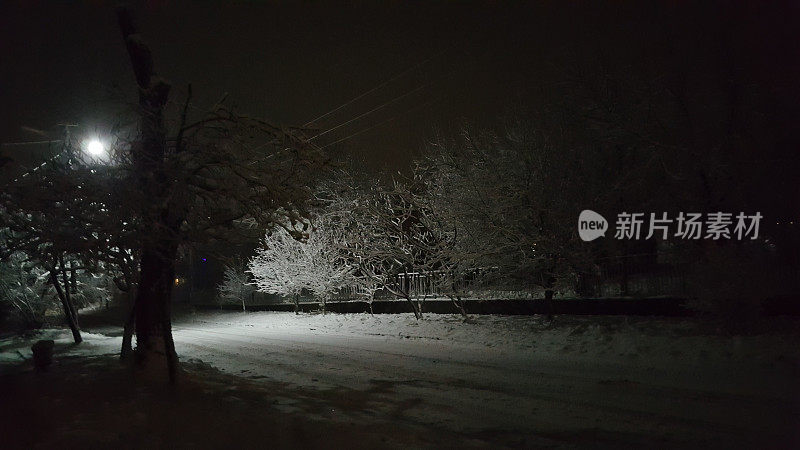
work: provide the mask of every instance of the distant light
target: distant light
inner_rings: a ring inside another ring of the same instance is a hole
[[[86,147],[88,152],[93,156],[99,156],[103,155],[105,151],[104,146],[97,138],[88,142]]]
[[[206,258],[202,258],[202,261],[205,262],[208,260]]]

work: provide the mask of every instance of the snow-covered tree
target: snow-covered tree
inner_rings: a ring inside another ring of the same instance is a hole
[[[91,272],[80,266],[79,262],[73,259],[63,262],[65,269],[61,268],[60,264],[51,270],[47,268],[37,259],[41,254],[33,258],[18,250],[0,262],[0,300],[11,312],[12,319],[23,328],[38,328],[47,322],[47,316],[58,309],[60,304],[63,309],[67,323],[71,328],[77,344],[81,341],[76,312],[82,308],[103,304],[108,301],[111,282],[110,276],[102,272]],[[53,272],[59,273],[54,278]]]
[[[282,229],[278,229],[265,237],[261,247],[256,251],[256,255],[251,259],[248,265],[250,272],[253,276],[257,289],[261,292],[286,296],[294,302],[295,308],[295,313],[299,313],[299,296],[308,283],[304,278],[306,273],[304,267],[311,263],[303,245],[288,232]]]
[[[305,140],[297,129],[279,127],[262,120],[246,116],[228,107],[223,99],[209,109],[195,107],[192,103],[192,91],[189,85],[181,102],[171,102],[170,95],[172,85],[156,74],[151,51],[137,31],[129,9],[119,8],[118,21],[131,64],[138,95],[135,129],[127,131],[112,151],[125,174],[119,187],[124,199],[109,205],[124,205],[130,219],[103,221],[101,237],[123,235],[131,239],[124,245],[107,245],[103,247],[135,250],[136,262],[132,279],[137,281],[133,314],[137,341],[137,364],[144,369],[158,363],[167,365],[170,380],[174,382],[177,372],[177,356],[172,338],[170,305],[179,249],[199,242],[257,237],[265,230],[277,225],[290,226],[303,221],[308,215],[305,204],[311,194],[310,181],[318,175],[326,160],[319,149]],[[93,190],[88,184],[64,190],[68,197]],[[94,242],[96,229],[89,227],[84,234]],[[86,226],[79,226],[73,232],[83,230]]]
[[[246,311],[246,302],[251,299],[255,288],[251,282],[246,267],[242,264],[235,263],[225,267],[223,280],[218,289],[218,295],[221,302],[241,304],[242,311]]]
[[[55,156],[39,167],[5,186],[0,196],[0,258],[6,258],[15,253],[24,254],[28,261],[46,271],[47,279],[62,303],[66,320],[72,331],[76,342],[81,342],[78,311],[83,305],[108,299],[108,280],[112,279],[121,290],[128,290],[136,283],[137,254],[133,230],[136,221],[126,205],[125,172],[122,166],[114,164],[99,164],[87,157],[73,140],[65,139]]]
[[[551,300],[556,287],[573,283],[575,275],[588,263],[587,254],[592,247],[580,242],[574,228],[574,223],[585,204],[602,210],[602,192],[587,190],[584,186],[594,184],[596,165],[584,164],[585,157],[577,153],[582,147],[570,145],[570,138],[526,121],[513,122],[503,133],[464,131],[459,137],[452,139],[439,138],[417,165],[417,177],[423,184],[423,198],[435,222],[445,225],[443,229],[431,228],[440,234],[445,245],[439,259],[447,270],[465,274],[470,267],[493,267],[501,277],[501,281],[517,287],[537,286],[544,289],[546,300]]]
[[[365,290],[373,293],[380,288],[408,301],[416,317],[422,318],[422,298],[415,298],[410,284],[402,281],[412,273],[429,271],[435,264],[426,251],[430,236],[419,218],[420,211],[407,187],[401,183],[393,183],[390,187],[354,180],[343,173],[341,179],[327,187],[322,195],[325,213],[331,226],[337,229],[340,252],[355,269],[355,278]]]
[[[355,282],[353,276],[354,268],[343,256],[340,250],[341,241],[338,235],[322,221],[308,233],[306,238],[298,239],[288,230],[280,228],[266,235],[255,255],[248,264],[249,270],[259,291],[274,294],[282,295],[292,300],[295,305],[295,313],[299,308],[299,297],[304,290],[314,295],[324,311],[327,299],[340,289]]]
[[[171,335],[170,305],[179,249],[205,242],[255,238],[274,226],[292,227],[308,218],[306,203],[311,196],[310,186],[327,161],[319,149],[305,140],[297,129],[283,128],[237,112],[222,100],[208,109],[193,106],[191,85],[180,102],[170,101],[171,85],[155,73],[151,51],[138,33],[128,9],[118,9],[119,24],[132,66],[139,101],[131,129],[117,133],[108,151],[114,164],[106,166],[82,167],[56,174],[45,182],[22,180],[11,189],[0,190],[4,210],[0,226],[12,229],[15,243],[2,253],[21,250],[32,256],[37,251],[45,252],[39,260],[61,284],[77,268],[92,272],[100,261],[109,263],[105,270],[117,270],[129,287],[136,282],[134,307],[128,325],[135,324],[138,366],[145,367],[165,363],[171,381],[177,375],[177,357]],[[107,172],[115,172],[114,178],[103,176]]]
[[[470,252],[468,238],[463,225],[454,217],[447,215],[448,210],[443,210],[437,189],[440,185],[431,183],[426,173],[418,166],[406,194],[416,206],[418,212],[416,216],[420,225],[419,229],[424,233],[416,242],[425,256],[423,267],[428,270],[427,276],[429,284],[437,295],[443,295],[449,298],[464,318],[468,320],[464,300],[465,291],[468,281],[472,289],[478,288],[486,271],[481,269],[482,261]],[[434,180],[439,183],[443,180]]]
[[[45,323],[47,311],[57,306],[57,301],[49,292],[51,288],[48,281],[47,271],[27,261],[24,254],[18,252],[11,255],[4,261],[0,261],[0,301],[10,312],[11,318],[24,328],[37,328]]]

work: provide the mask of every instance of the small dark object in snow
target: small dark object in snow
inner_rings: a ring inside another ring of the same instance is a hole
[[[54,340],[40,340],[31,346],[31,347],[35,369],[39,371],[47,370],[47,367],[52,363],[52,359],[54,346]]]

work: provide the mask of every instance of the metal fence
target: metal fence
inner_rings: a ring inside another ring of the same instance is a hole
[[[588,274],[576,274],[556,287],[556,298],[645,298],[662,297],[689,298],[716,292],[769,297],[798,295],[800,291],[800,265],[777,260],[731,261],[720,267],[697,261],[686,261],[675,263],[660,261],[656,253],[618,258],[608,258],[597,262],[595,271]],[[542,299],[545,291],[540,286],[515,284],[508,281],[495,269],[476,269],[477,276],[466,275],[458,277],[455,288],[467,299]],[[399,298],[392,292],[407,292],[413,298],[442,298],[452,291],[449,277],[443,272],[409,272],[397,275],[391,288],[378,290],[371,297],[376,300],[393,300]],[[215,305],[217,293],[214,289],[196,290],[190,291],[179,288],[176,293],[180,301]],[[363,301],[369,299],[370,295],[355,285],[332,294],[327,301],[334,302]],[[280,296],[254,292],[247,303],[256,305],[283,303],[288,301]],[[299,298],[303,302],[315,302],[314,297],[307,293]]]
[[[629,257],[609,259],[597,265],[598,270],[590,274],[575,274],[569,283],[562,283],[556,289],[556,296],[561,298],[676,297],[686,298],[698,295],[703,290],[739,289],[756,292],[768,296],[797,295],[800,291],[800,265],[787,264],[776,260],[750,262],[740,265],[731,264],[720,267],[698,262],[668,263],[659,262],[656,258]],[[539,298],[544,295],[544,289],[533,285],[521,286],[502,281],[501,274],[496,274],[495,282],[490,281],[472,285],[468,277],[460,277],[456,288],[467,297],[515,299]],[[412,298],[430,298],[445,297],[447,292],[441,289],[447,285],[446,274],[439,272],[408,272],[397,276],[392,290],[399,292],[408,292]],[[333,301],[365,300],[366,294],[355,288],[345,289],[333,296]],[[386,299],[396,297],[388,290],[380,290],[375,295],[375,299]]]

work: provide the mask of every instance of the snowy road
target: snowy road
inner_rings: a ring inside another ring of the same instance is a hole
[[[360,316],[295,316],[287,313],[239,314],[202,314],[176,323],[174,333],[177,350],[183,359],[197,358],[227,372],[276,385],[274,400],[279,407],[343,421],[377,421],[410,425],[423,432],[452,432],[475,444],[537,445],[648,446],[762,447],[766,443],[798,443],[798,402],[796,368],[758,362],[743,363],[738,354],[717,360],[712,357],[715,342],[695,355],[672,355],[672,360],[648,356],[665,350],[654,343],[655,350],[645,348],[641,354],[616,352],[619,336],[575,332],[575,328],[535,334],[520,318],[511,328],[488,324],[460,324],[455,317],[436,319],[417,326],[413,321]],[[616,357],[602,357],[599,348],[612,351]]]

